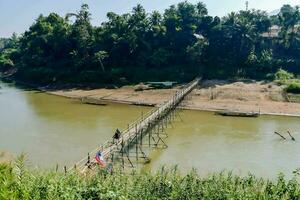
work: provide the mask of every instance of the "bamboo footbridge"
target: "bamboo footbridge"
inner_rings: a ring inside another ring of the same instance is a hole
[[[135,167],[131,158],[135,157],[138,162],[140,157],[146,162],[150,161],[147,157],[143,149],[144,146],[160,148],[158,147],[166,148],[167,146],[163,140],[166,134],[164,134],[164,130],[179,113],[176,113],[176,109],[189,93],[199,84],[200,78],[197,78],[178,91],[165,103],[143,115],[137,120],[128,126],[125,130],[121,131],[120,137],[115,141],[109,141],[92,151],[84,158],[73,166],[72,170],[78,170],[81,172],[94,169],[97,165],[95,158],[96,153],[100,151],[106,163],[112,165],[119,163],[124,170],[126,163],[130,166]],[[146,137],[147,141],[144,141]]]

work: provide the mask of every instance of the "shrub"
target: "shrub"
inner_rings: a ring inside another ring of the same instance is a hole
[[[293,74],[286,71],[282,69],[279,69],[275,74],[275,80],[283,81],[293,79],[294,77],[294,75]]]
[[[300,82],[291,82],[293,83],[289,83],[286,89],[286,93],[287,92],[289,93],[300,94]]]

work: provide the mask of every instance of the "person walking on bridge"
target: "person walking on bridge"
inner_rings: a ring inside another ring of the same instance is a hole
[[[114,136],[113,137],[113,143],[115,143],[120,139],[121,133],[118,128],[115,132]]]

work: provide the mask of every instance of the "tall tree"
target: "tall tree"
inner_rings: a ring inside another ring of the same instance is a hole
[[[89,8],[87,4],[83,4],[81,7],[80,11],[79,11],[75,14],[68,14],[67,17],[70,16],[75,16],[75,20],[74,24],[72,24],[70,33],[69,38],[71,45],[73,59],[74,63],[73,64],[79,68],[86,67],[88,67],[91,62],[90,63],[92,56],[92,46],[94,38],[93,35],[93,28],[90,21],[91,19],[91,15],[89,11]]]
[[[20,40],[20,58],[17,60],[19,69],[19,75],[27,81],[44,82],[50,81],[54,79],[55,74],[59,73],[65,69],[63,69],[64,65],[70,61],[67,55],[69,50],[68,45],[67,37],[69,26],[63,18],[56,14],[52,13],[49,16],[45,17],[41,15],[38,18],[35,23],[31,26],[29,30],[25,32],[23,36]]]
[[[205,5],[200,2],[195,4],[184,1],[166,9],[163,13],[156,11],[149,13],[140,5],[135,6],[131,12],[123,14],[107,13],[107,20],[97,27],[92,26],[88,4],[83,4],[78,12],[67,14],[65,18],[53,13],[46,16],[41,15],[27,31],[19,37],[13,37],[7,40],[0,40],[0,67],[9,66],[14,69],[18,69],[16,77],[22,80],[45,84],[56,82],[73,83],[124,83],[151,80],[166,80],[187,81],[198,75],[210,78],[224,78],[233,77],[262,78],[281,67],[300,74],[300,45],[299,8],[286,5],[282,7],[279,15],[270,17],[265,12],[256,10],[245,10],[231,13],[223,18],[210,16]],[[265,32],[269,32],[271,24],[279,25],[280,32],[279,37],[266,37]]]
[[[295,8],[289,5],[284,5],[280,10],[280,12],[278,16],[281,27],[280,35],[285,48],[290,49],[288,48],[293,48],[293,43],[294,45],[296,35],[296,31],[295,27],[300,20],[300,16],[299,7],[295,7]]]

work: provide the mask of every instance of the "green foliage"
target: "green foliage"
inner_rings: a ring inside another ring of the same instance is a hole
[[[6,53],[2,53],[0,56],[0,72],[4,72],[5,71],[9,68],[13,66],[13,62],[12,61]]]
[[[286,71],[282,69],[279,69],[275,74],[275,80],[282,81],[284,81],[289,80],[294,78],[294,75],[293,74]]]
[[[1,52],[5,49],[6,49],[9,43],[9,39],[5,38],[0,38],[0,52]]]
[[[288,84],[286,88],[286,92],[291,93],[300,94],[300,80],[297,82],[292,82]]]
[[[295,78],[294,74],[288,72],[282,69],[279,69],[275,74],[274,76],[275,82],[282,85],[286,85],[285,91],[288,93],[291,93],[300,94],[300,79]]]
[[[278,15],[269,17],[265,11],[252,10],[233,12],[222,18],[209,16],[206,6],[201,2],[194,4],[185,1],[168,7],[162,14],[156,11],[149,13],[140,5],[135,6],[130,13],[118,14],[111,12],[107,13],[107,20],[97,27],[91,26],[91,15],[87,4],[83,4],[77,13],[69,13],[64,18],[53,12],[47,16],[40,15],[29,29],[18,38],[15,34],[9,39],[0,39],[0,70],[5,71],[12,67],[17,69],[16,78],[37,84],[68,83],[92,84],[97,83],[127,83],[152,80],[186,81],[196,76],[202,76],[206,78],[229,78],[238,77],[264,79],[270,74],[274,74],[282,65],[295,74],[300,74],[300,29],[297,25],[300,21],[299,8],[288,5],[284,5]],[[278,37],[265,37],[266,33],[270,30],[271,26],[276,24],[280,27]]]
[[[14,33],[11,38],[7,39],[3,38],[1,39],[0,37],[0,72],[5,72],[13,68],[14,66],[13,58],[17,53],[18,51],[19,39],[15,33]]]
[[[287,181],[281,173],[276,181],[272,181],[259,179],[251,175],[244,177],[237,176],[230,173],[226,173],[214,174],[204,178],[200,177],[194,170],[185,175],[181,175],[177,168],[170,170],[163,168],[155,173],[140,173],[138,172],[126,173],[115,171],[112,175],[100,170],[91,177],[85,177],[74,172],[65,174],[62,173],[29,171],[24,167],[23,158],[19,158],[19,161],[14,165],[0,164],[0,199],[98,199],[217,199],[300,199],[300,186],[297,180],[297,172],[295,172],[295,178]]]

